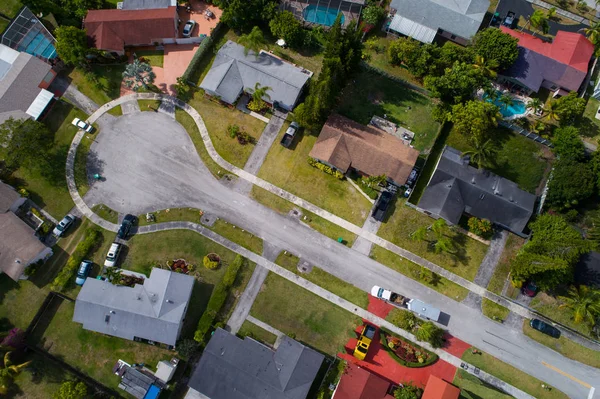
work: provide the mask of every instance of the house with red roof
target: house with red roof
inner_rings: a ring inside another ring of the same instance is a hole
[[[123,55],[126,46],[147,46],[161,44],[167,39],[178,38],[178,22],[177,6],[169,6],[149,9],[113,9],[89,10],[84,20],[84,27],[87,33],[90,46],[99,49]]]
[[[340,380],[333,394],[332,399],[395,399],[390,393],[392,385],[387,381],[352,363],[348,363]]]
[[[504,32],[518,39],[519,55],[517,61],[507,70],[499,74],[510,82],[519,86],[529,93],[538,92],[541,88],[545,88],[553,92],[555,96],[565,95],[572,91],[578,92],[586,78],[594,51],[594,45],[584,36],[578,33],[562,31],[557,32],[556,37],[552,42],[548,42],[527,33],[503,27],[499,28]]]
[[[460,395],[460,389],[453,385],[440,378],[433,375],[430,375],[426,386],[421,399],[458,399]]]

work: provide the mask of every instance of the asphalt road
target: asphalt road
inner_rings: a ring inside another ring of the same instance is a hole
[[[600,370],[569,360],[556,352],[524,336],[521,331],[492,321],[478,311],[453,300],[372,260],[367,256],[344,246],[238,193],[215,180],[202,163],[186,131],[171,118],[159,113],[142,112],[123,116],[106,122],[91,148],[93,162],[101,166],[105,181],[95,183],[87,196],[94,203],[103,203],[120,212],[137,214],[172,207],[196,207],[218,216],[254,233],[273,245],[291,252],[366,291],[374,285],[390,288],[409,297],[418,298],[440,309],[443,313],[443,321],[451,334],[546,382],[576,399],[590,398],[590,385],[600,386]]]

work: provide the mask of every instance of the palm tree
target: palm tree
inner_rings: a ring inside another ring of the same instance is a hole
[[[483,57],[479,55],[476,55],[475,60],[473,67],[480,70],[484,76],[493,79],[497,76],[495,69],[497,69],[499,65],[497,61],[493,60],[487,60]]]
[[[2,368],[0,368],[0,395],[6,395],[8,392],[14,380],[14,377],[20,373],[22,369],[28,366],[32,362],[30,361],[26,362],[19,365],[13,365],[10,359],[12,352],[7,352],[4,357],[4,363]]]
[[[535,133],[539,135],[541,135],[546,128],[546,126],[542,121],[538,120],[536,120],[530,127],[532,132]]]
[[[256,82],[254,87],[251,91],[252,97],[252,103],[254,104],[254,108],[261,110],[265,107],[265,103],[263,99],[265,97],[270,100],[270,95],[266,92],[273,89],[268,86],[261,86],[259,82]]]
[[[498,98],[499,94],[499,92],[491,85],[486,85],[483,90],[484,90],[485,98],[492,102],[493,102]]]
[[[564,303],[559,306],[561,308],[569,308],[573,313],[573,319],[576,324],[586,320],[590,326],[594,326],[596,321],[596,317],[600,316],[600,291],[583,285],[578,287],[580,288],[571,287],[568,292],[568,296],[558,296]]]
[[[461,155],[466,156],[470,156],[471,161],[479,167],[484,166],[488,164],[494,152],[493,144],[491,138],[484,141],[478,138],[474,138],[473,143],[473,149],[465,152]]]
[[[412,240],[419,241],[426,241],[428,244],[436,253],[445,252],[452,254],[456,252],[455,246],[451,238],[449,238],[446,234],[448,227],[444,219],[437,219],[433,224],[428,227],[421,227],[415,231],[410,236]]]
[[[537,114],[543,108],[543,104],[539,98],[532,98],[526,105],[527,109],[529,109],[533,110],[533,112]]]
[[[514,101],[512,97],[508,93],[504,93],[498,98],[499,103],[501,103],[504,110],[506,110],[508,107],[513,105]]]
[[[557,13],[556,7],[552,7],[547,11],[546,18],[550,20],[556,17]]]
[[[244,52],[246,56],[250,50],[254,51],[257,58],[261,47],[265,44],[265,41],[263,33],[259,27],[255,26],[250,33],[240,36],[237,42],[245,47]]]
[[[600,43],[600,21],[594,23],[588,28],[584,28],[579,31],[583,32],[586,37],[593,43],[595,44]]]
[[[554,102],[550,102],[550,103],[546,105],[543,109],[544,115],[545,113],[544,118],[548,119],[550,121],[558,121],[560,118],[558,114],[558,110],[557,109]]]
[[[529,24],[534,28],[543,32],[543,33],[547,33],[548,27],[548,23],[546,17],[546,16],[543,11],[538,9],[534,11],[528,20],[528,24]]]

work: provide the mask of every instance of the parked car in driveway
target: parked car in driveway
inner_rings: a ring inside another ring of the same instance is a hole
[[[121,248],[121,245],[117,243],[113,243],[110,247],[106,257],[106,259],[104,263],[104,266],[109,267],[113,267],[116,265]]]
[[[503,22],[503,25],[507,27],[512,29],[515,22],[515,13],[511,11],[509,11]]]
[[[389,191],[384,191],[380,196],[373,211],[373,218],[378,221],[383,221],[386,211],[393,196]]]
[[[117,237],[121,239],[125,239],[129,236],[131,229],[137,221],[137,217],[134,216],[130,214],[126,214],[124,218],[118,231],[117,236]]]
[[[57,237],[61,237],[69,228],[74,222],[76,218],[72,214],[68,214],[57,224],[52,233]]]
[[[74,119],[72,122],[72,124],[80,129],[86,131],[84,132],[90,133],[94,130],[93,129],[92,125],[89,124],[82,120],[78,118],[74,118]]]
[[[560,338],[561,334],[560,330],[548,324],[541,320],[537,319],[532,319],[529,324],[532,328],[541,332],[554,338]]]
[[[538,288],[534,282],[530,281],[529,281],[522,287],[521,292],[525,295],[529,297],[533,297],[537,294]]]
[[[299,124],[295,121],[290,124],[290,125],[287,129],[280,142],[282,146],[286,147],[284,148],[289,148],[292,143],[297,132],[299,128]]]
[[[191,37],[192,33],[196,23],[194,20],[188,20],[184,26],[182,33],[182,36],[185,37]]]
[[[83,285],[91,270],[93,266],[93,265],[92,261],[86,260],[85,260],[81,262],[79,269],[77,273],[77,276],[75,281],[77,285]]]

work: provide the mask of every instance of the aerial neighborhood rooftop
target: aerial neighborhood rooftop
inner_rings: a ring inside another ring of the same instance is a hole
[[[265,399],[399,399],[600,398],[600,78],[600,5],[582,1],[534,0],[144,0],[70,1],[8,0],[0,3],[0,296],[1,396],[10,398]]]

